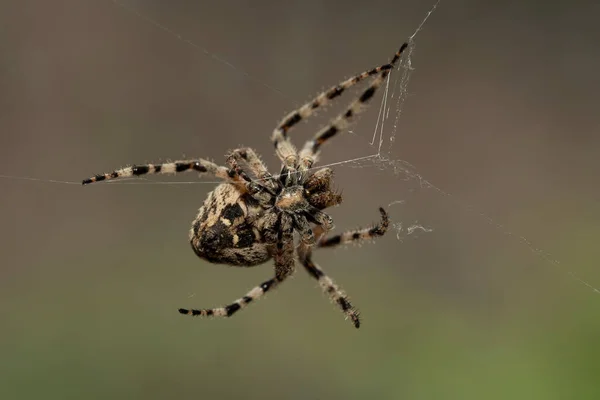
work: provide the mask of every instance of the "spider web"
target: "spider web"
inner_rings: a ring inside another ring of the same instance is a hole
[[[433,190],[455,206],[482,220],[491,227],[520,245],[524,246],[547,263],[561,270],[577,282],[598,294],[600,290],[582,278],[571,268],[563,264],[549,252],[535,245],[533,241],[498,222],[476,206],[470,204],[455,196],[449,191],[437,186],[420,174],[417,167],[402,159],[394,157],[392,151],[397,138],[405,103],[409,94],[409,85],[414,68],[413,61],[417,35],[425,28],[428,21],[440,4],[438,0],[427,13],[409,39],[409,46],[398,67],[389,75],[383,88],[383,94],[369,144],[375,152],[367,155],[325,164],[319,166],[336,166],[354,168],[374,167],[384,172],[393,174],[396,181],[401,181],[417,185],[408,189],[408,193],[417,190]],[[112,0],[115,5],[143,20],[215,61],[229,68],[235,73],[262,86],[283,98],[293,101],[285,93],[250,74],[225,59],[201,46],[169,27],[150,17],[134,6],[119,0]],[[410,236],[414,237],[422,233],[430,233],[435,231],[435,227],[415,221],[393,221],[396,238],[401,241]],[[162,182],[136,178],[135,179],[106,182],[110,185],[137,184],[177,185],[215,184],[220,182],[213,181]],[[42,183],[51,183],[73,185],[80,185],[80,182],[7,175],[0,175],[0,178],[23,180]],[[388,207],[401,207],[407,203],[406,198],[389,202]]]
[[[504,224],[500,223],[474,205],[465,202],[455,196],[450,192],[435,185],[420,174],[415,166],[404,160],[394,158],[391,151],[395,142],[405,102],[409,93],[408,86],[413,71],[412,58],[416,46],[415,39],[418,34],[424,27],[426,22],[442,2],[438,0],[429,11],[409,39],[408,53],[404,56],[402,61],[396,69],[395,74],[390,74],[387,79],[370,145],[377,147],[377,153],[369,156],[344,161],[334,164],[339,166],[348,165],[354,167],[365,167],[368,162],[382,170],[392,171],[396,178],[409,182],[416,182],[419,189],[432,190],[452,202],[455,206],[480,219],[506,237],[529,249],[532,253],[554,267],[564,272],[573,280],[597,294],[600,294],[600,289],[587,281],[571,268],[566,266],[549,252],[539,247],[530,239],[514,231]],[[424,226],[416,222],[405,227],[403,222],[393,222],[393,227],[396,231],[396,238],[401,241],[407,236],[422,232],[426,233],[433,232],[434,228]],[[388,204],[388,208],[392,206],[405,204],[407,200],[395,200]]]

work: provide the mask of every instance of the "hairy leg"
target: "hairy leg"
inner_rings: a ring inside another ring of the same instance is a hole
[[[363,72],[343,81],[320,94],[296,110],[291,112],[281,120],[273,132],[272,139],[278,155],[284,163],[288,157],[292,156],[296,153],[288,139],[288,131],[301,121],[306,119],[313,115],[317,109],[326,105],[338,97],[349,88],[357,84],[366,78],[390,70],[399,57],[399,54],[405,49],[406,44],[395,54],[390,63],[379,66]]]
[[[250,290],[246,295],[223,307],[203,309],[188,309],[180,308],[179,313],[194,316],[214,316],[229,317],[252,302],[261,298],[268,292],[279,286],[285,279],[293,274],[295,265],[293,235],[291,228],[291,220],[287,220],[285,217],[275,220],[273,230],[277,238],[277,241],[273,248],[273,257],[275,264],[275,276]]]
[[[354,308],[346,294],[335,284],[331,278],[327,276],[321,268],[312,261],[312,252],[310,247],[305,245],[301,244],[298,251],[300,261],[310,275],[316,279],[324,292],[328,295],[333,302],[339,306],[342,311],[352,322],[356,328],[360,328],[360,319],[358,310]]]
[[[341,113],[326,126],[317,133],[312,140],[308,140],[299,154],[300,160],[300,171],[305,171],[312,167],[317,158],[321,146],[341,131],[347,128],[352,121],[365,109],[367,104],[374,95],[377,90],[383,83],[389,74],[394,65],[400,58],[403,51],[407,48],[408,44],[404,43],[400,49],[396,52],[389,63],[370,71],[377,71],[378,75],[374,78],[372,82],[355,101],[353,101],[345,111]]]
[[[351,230],[326,238],[321,235],[318,235],[315,231],[315,235],[319,238],[317,241],[317,247],[334,247],[342,244],[346,244],[352,242],[358,242],[375,238],[376,237],[383,236],[387,231],[390,221],[387,212],[382,208],[379,209],[381,216],[381,221],[378,223],[366,228]]]
[[[240,161],[245,162],[256,177],[261,185],[268,189],[273,195],[277,187],[274,178],[268,170],[257,154],[250,148],[239,148],[232,151],[227,160],[228,165],[238,173],[245,176],[244,179],[249,179],[243,171],[243,169],[240,164]]]
[[[189,171],[195,171],[201,174],[212,175],[224,180],[240,180],[235,173],[232,177],[229,169],[204,159],[193,159],[189,160],[182,160],[166,163],[136,165],[115,170],[111,173],[99,174],[87,179],[83,180],[82,185],[108,180],[114,180],[122,178],[135,177],[150,174],[174,174]]]

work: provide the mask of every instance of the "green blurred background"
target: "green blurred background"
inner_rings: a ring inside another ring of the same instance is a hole
[[[264,300],[228,320],[186,319],[176,308],[224,305],[272,275],[271,264],[245,270],[211,265],[196,258],[186,239],[195,212],[214,184],[102,184],[90,186],[1,178],[0,313],[0,399],[311,399],[600,399],[600,295],[570,276],[574,273],[600,287],[600,188],[598,184],[600,55],[597,2],[487,1],[444,1],[416,38],[412,80],[390,155],[408,162],[441,191],[372,164],[345,164],[336,169],[336,183],[343,191],[346,203],[330,212],[341,230],[378,220],[377,206],[388,206],[396,227],[422,224],[433,232],[391,232],[374,244],[317,253],[316,261],[347,291],[363,314],[363,327],[355,331],[303,270]],[[425,1],[124,1],[125,8],[108,0],[0,1],[0,161],[2,174],[72,182],[131,163],[204,156],[222,162],[225,151],[243,144],[257,148],[273,171],[279,167],[268,138],[278,119],[324,88],[352,74],[383,62],[416,29],[433,3]],[[330,163],[375,153],[369,144],[379,109],[376,105],[345,135],[326,148],[321,161]],[[324,113],[291,135],[299,144],[332,114]],[[194,175],[152,181],[196,181]]]

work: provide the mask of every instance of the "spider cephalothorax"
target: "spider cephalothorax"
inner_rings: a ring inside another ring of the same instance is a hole
[[[278,176],[271,175],[256,153],[250,148],[235,149],[227,158],[227,168],[203,159],[187,160],[161,164],[150,164],[128,167],[84,180],[83,184],[119,178],[151,174],[175,173],[192,170],[202,174],[210,174],[224,180],[207,197],[199,211],[190,231],[190,242],[195,253],[201,258],[213,263],[241,266],[254,266],[273,259],[275,264],[275,275],[228,306],[209,309],[179,309],[182,314],[209,316],[229,316],[277,286],[294,272],[296,259],[318,281],[323,289],[351,320],[356,327],[360,326],[358,311],[352,306],[347,297],[312,260],[312,248],[327,247],[382,236],[387,230],[389,219],[384,209],[380,208],[381,222],[370,227],[350,231],[326,238],[325,233],[333,228],[333,220],[322,210],[341,203],[342,196],[331,188],[332,170],[326,167],[313,172],[312,167],[323,144],[345,128],[363,108],[383,82],[407,46],[405,42],[389,63],[359,74],[336,85],[284,118],[274,131],[272,137],[276,152],[283,164]],[[299,122],[311,116],[316,109],[325,105],[342,94],[345,90],[372,75],[372,83],[348,108],[322,129],[298,152],[288,138],[288,131]],[[298,247],[294,243],[294,231],[300,236]]]

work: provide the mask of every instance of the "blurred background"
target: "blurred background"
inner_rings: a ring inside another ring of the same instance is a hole
[[[600,287],[600,188],[598,184],[600,56],[597,2],[443,1],[415,39],[409,90],[396,131],[386,123],[384,150],[391,146],[389,157],[407,161],[435,188],[395,171],[394,165],[344,163],[336,168],[336,184],[344,192],[345,204],[330,211],[340,231],[378,220],[377,206],[389,206],[395,228],[373,244],[318,252],[314,258],[349,295],[363,314],[363,326],[356,331],[302,269],[277,291],[230,319],[192,319],[179,315],[176,308],[226,305],[272,275],[272,264],[245,269],[212,265],[196,258],[186,239],[191,222],[213,183],[167,185],[152,182],[201,181],[193,174],[128,184],[78,185],[82,179],[129,164],[202,156],[223,163],[225,151],[243,145],[255,147],[273,172],[280,168],[268,138],[280,117],[341,79],[384,62],[415,31],[434,3],[426,1],[203,1],[98,0],[0,1],[0,220],[4,228],[0,234],[0,398],[5,399],[307,399],[600,399],[600,295],[575,277]],[[382,93],[352,130],[326,147],[320,161],[328,164],[377,153],[371,144]],[[333,107],[291,134],[299,145],[340,109]],[[408,233],[406,228],[416,223],[433,231]]]

